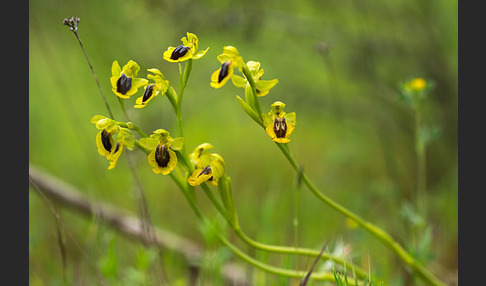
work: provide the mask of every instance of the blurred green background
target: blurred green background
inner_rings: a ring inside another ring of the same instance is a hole
[[[332,199],[387,231],[403,246],[421,245],[418,257],[432,272],[445,281],[457,281],[458,79],[457,1],[324,1],[312,0],[290,1],[225,1],[221,0],[51,1],[30,0],[29,8],[29,162],[83,190],[88,197],[105,201],[136,213],[135,184],[124,153],[114,170],[107,170],[108,161],[98,154],[95,139],[97,131],[89,119],[95,114],[108,115],[94,79],[75,37],[62,22],[65,17],[80,17],[79,34],[116,119],[125,119],[109,83],[112,62],[117,59],[123,66],[130,58],[142,66],[139,76],[146,77],[146,68],[158,68],[178,91],[179,67],[162,59],[162,53],[170,46],[177,46],[188,31],[198,35],[200,49],[210,48],[205,57],[195,61],[185,94],[182,110],[186,148],[190,151],[202,142],[210,142],[225,159],[227,173],[232,179],[235,202],[243,230],[253,238],[269,244],[293,245],[294,189],[295,172],[263,130],[244,113],[234,97],[245,93],[230,84],[218,90],[209,87],[210,76],[220,65],[216,58],[227,44],[237,47],[244,60],[260,61],[265,72],[264,79],[278,78],[279,82],[260,102],[264,111],[268,111],[272,102],[279,100],[285,102],[287,112],[296,111],[298,121],[290,146],[295,157],[318,188]],[[37,193],[31,191],[29,198],[29,275],[32,285],[93,285],[99,281],[79,247],[90,256],[90,261],[103,261],[115,253],[117,270],[109,281],[123,285],[136,285],[133,271],[142,245],[127,239],[93,219],[87,219],[68,209],[59,209],[78,245],[67,237],[67,278],[63,278],[62,261],[56,237],[56,221]],[[304,187],[300,191],[299,212],[299,242],[301,246],[319,249],[329,237],[331,250],[343,243],[351,248],[350,260],[392,285],[418,285],[391,252],[364,231],[347,227],[345,218],[318,200]],[[148,202],[148,207],[154,224],[193,240],[207,250],[208,261],[197,285],[218,285],[217,261],[240,261],[205,234],[181,193],[169,177],[153,174],[144,154],[136,150],[132,153]],[[424,103],[423,121],[426,125],[441,128],[440,136],[429,144],[426,155],[427,191],[421,198],[426,203],[425,225],[413,227],[416,180],[413,110],[397,100],[398,84],[414,76],[433,80],[436,86]],[[168,99],[157,97],[145,109],[132,109],[139,92],[125,103],[132,120],[148,134],[161,127],[177,137],[177,124]],[[176,254],[165,253],[163,258],[168,279],[174,284],[187,280],[187,268]],[[255,285],[295,285],[297,280],[289,281],[247,266],[247,273]],[[252,251],[228,231],[228,237],[249,254],[271,264],[284,266],[288,257]],[[207,217],[216,218],[217,213],[199,188],[198,203]],[[302,258],[300,266],[307,270],[312,263],[311,258]]]

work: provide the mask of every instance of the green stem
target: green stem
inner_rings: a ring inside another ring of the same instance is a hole
[[[124,104],[124,99],[121,98],[117,96],[117,98],[123,113],[128,121],[131,121],[126,112]]]
[[[187,84],[188,79],[191,72],[193,63],[192,59],[188,59],[185,66],[184,71],[180,73],[180,84],[177,103],[177,116],[180,121],[181,115],[181,111],[182,101],[184,93],[185,88]],[[180,132],[181,132],[180,136],[184,136],[182,134],[182,128],[180,128]]]
[[[176,104],[176,113],[177,121],[179,132],[179,136],[181,137],[185,136],[183,134],[182,120],[181,111],[182,101],[184,93],[185,88],[191,71],[193,62],[192,59],[187,60],[183,73],[181,70],[180,77],[180,84],[179,91]],[[181,152],[187,162],[190,162],[187,156],[186,145],[184,143]]]
[[[228,216],[224,208],[221,204],[212,193],[207,184],[203,183],[201,186],[205,193],[220,213],[227,221],[232,228],[236,235],[244,242],[253,248],[269,252],[284,254],[301,255],[316,257],[320,256],[320,251],[306,248],[280,246],[272,245],[261,243],[252,239],[245,234],[242,230],[237,220],[235,224],[228,219]],[[363,278],[368,274],[365,271],[340,258],[324,253],[323,252],[320,259],[328,259],[333,261],[341,265],[349,265],[354,268],[358,277]]]
[[[301,278],[305,276],[306,272],[302,271],[298,271],[285,269],[269,265],[261,262],[247,255],[225,238],[212,224],[208,219],[204,217],[198,208],[193,198],[189,194],[187,186],[187,183],[183,181],[173,173],[169,173],[171,177],[181,190],[184,195],[189,203],[191,208],[202,223],[211,227],[214,232],[223,244],[239,257],[246,262],[266,272],[286,277]],[[329,273],[312,273],[311,278],[316,280],[335,281],[333,274]]]
[[[294,208],[293,217],[294,237],[294,244],[295,248],[298,248],[299,244],[298,233],[299,220],[298,219],[299,210],[300,198],[300,188],[301,184],[298,182],[301,181],[302,169],[299,173],[299,174],[295,188],[294,199]]]
[[[92,66],[88,56],[85,50],[76,28],[73,32],[75,35],[86,59],[89,67],[96,82],[99,91],[101,95],[105,105],[110,115],[111,119],[114,119],[114,116],[108,103],[105,95],[102,89],[95,72],[93,67]]]
[[[138,133],[143,137],[148,137],[140,128],[131,122],[126,122],[128,123],[122,122],[117,122],[118,125],[122,127],[127,128],[131,130],[135,130]]]
[[[355,221],[360,226],[379,240],[390,249],[408,266],[420,277],[430,285],[446,285],[428,271],[411,256],[388,234],[383,230],[371,223],[364,220],[360,217],[332,200],[320,192],[312,183],[306,175],[307,174],[302,173],[302,178],[305,184],[316,197],[343,215]],[[287,144],[276,143],[285,156],[297,172],[299,168],[297,163],[290,152],[289,148]]]
[[[417,165],[417,184],[415,200],[416,200],[417,208],[418,213],[423,216],[425,215],[425,206],[426,178],[426,168],[425,143],[421,134],[422,123],[421,120],[420,112],[417,108],[415,111],[415,146]]]

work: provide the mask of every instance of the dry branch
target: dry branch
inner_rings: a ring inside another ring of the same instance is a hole
[[[58,202],[62,206],[78,211],[82,214],[90,217],[95,215],[102,220],[107,222],[111,227],[130,238],[143,243],[147,245],[154,244],[180,254],[184,257],[188,265],[193,269],[198,269],[200,264],[203,252],[199,246],[193,242],[169,231],[163,229],[159,227],[155,227],[155,241],[149,241],[142,227],[142,222],[132,214],[126,210],[115,207],[109,204],[87,198],[79,190],[60,179],[39,169],[31,164],[29,164],[29,171],[30,183],[41,191],[49,198]],[[229,285],[245,286],[250,285],[241,266],[233,263],[228,263],[221,268],[221,274]]]

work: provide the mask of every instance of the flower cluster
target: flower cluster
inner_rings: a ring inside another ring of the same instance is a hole
[[[90,120],[100,130],[96,137],[96,142],[99,154],[107,158],[110,162],[108,169],[113,169],[125,146],[131,151],[135,145],[147,153],[147,160],[154,173],[166,175],[171,173],[178,164],[178,156],[185,156],[176,152],[182,152],[184,145],[184,137],[173,138],[166,129],[157,129],[148,137],[141,132],[144,136],[138,140],[131,134],[131,129],[138,129],[130,122],[119,122],[101,115],[96,115]],[[121,99],[128,99],[137,93],[139,89],[144,88],[143,94],[137,98],[134,107],[138,109],[144,108],[150,101],[159,95],[169,95],[168,91],[171,87],[160,70],[156,68],[146,69],[149,73],[147,79],[138,77],[140,67],[134,60],[129,60],[122,68],[116,59],[112,65],[112,75],[110,79],[113,93]],[[224,160],[219,154],[207,152],[213,146],[207,142],[197,147],[189,157],[193,173],[188,179],[189,185],[196,186],[206,182],[217,186],[219,178],[224,174]],[[182,44],[176,47],[170,46],[163,54],[163,59],[169,62],[178,63],[202,58],[207,52],[209,48],[200,51],[197,35],[188,32],[186,36],[181,39]],[[188,170],[187,163],[183,163],[183,168]],[[173,100],[177,95],[171,95]],[[175,104],[181,104],[174,99]]]
[[[219,89],[228,82],[230,78],[234,86],[245,89],[245,94],[246,102],[237,96],[237,98],[245,112],[258,123],[264,127],[267,134],[274,142],[281,143],[286,143],[290,141],[289,137],[294,130],[296,123],[296,114],[293,112],[288,114],[283,111],[285,104],[280,101],[276,101],[271,105],[271,109],[267,114],[261,113],[259,105],[258,98],[267,95],[272,88],[278,83],[278,79],[266,80],[262,80],[264,72],[259,61],[247,61],[246,64],[236,48],[232,46],[224,46],[222,54],[218,55],[217,59],[223,65],[211,75],[211,81],[210,85],[214,88]],[[235,69],[239,70],[242,76],[234,74]]]
[[[182,160],[182,168],[189,172],[187,182],[192,186],[196,186],[206,182],[217,187],[219,179],[224,175],[225,164],[221,155],[209,151],[214,147],[208,143],[204,143],[196,147],[186,160],[184,146],[184,137],[173,138],[167,130],[158,128],[148,137],[130,122],[124,123],[97,114],[91,120],[99,131],[96,137],[96,142],[99,154],[107,158],[110,162],[108,169],[113,169],[125,146],[131,151],[135,145],[146,152],[148,162],[154,173],[166,175],[171,173],[178,165],[178,160]],[[245,89],[246,102],[240,99],[245,111],[263,127],[270,138],[276,143],[287,143],[295,128],[296,117],[294,112],[288,113],[284,112],[285,103],[278,101],[272,103],[269,113],[261,113],[258,98],[267,95],[274,86],[278,83],[278,79],[263,80],[264,71],[259,61],[245,61],[234,46],[224,46],[222,54],[217,56],[217,60],[221,63],[221,67],[211,74],[210,86],[216,89],[223,87],[230,79],[234,86]],[[139,77],[140,67],[135,61],[129,60],[122,68],[116,59],[112,64],[110,81],[113,93],[119,98],[120,102],[136,94],[138,90],[143,88],[143,93],[136,98],[134,108],[141,109],[148,105],[151,100],[160,95],[167,95],[175,107],[180,108],[180,103],[174,90],[159,69],[155,68],[146,69],[149,73],[145,78]],[[163,52],[163,59],[172,63],[178,63],[200,59],[208,52],[209,48],[200,51],[197,35],[188,32],[181,40],[182,44],[175,47],[170,45],[167,50]],[[137,130],[143,137],[137,140],[132,134],[131,130]],[[183,80],[188,78],[181,78],[181,85]]]

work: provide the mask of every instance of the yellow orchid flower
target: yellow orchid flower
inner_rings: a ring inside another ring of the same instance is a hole
[[[138,64],[132,60],[131,60],[125,65],[121,69],[117,60],[115,60],[112,65],[112,76],[110,80],[112,86],[112,90],[118,97],[126,99],[137,92],[139,88],[148,84],[148,80],[146,79],[136,77],[140,68]]]
[[[198,51],[198,39],[196,35],[187,31],[187,37],[181,38],[182,44],[176,47],[170,46],[163,54],[163,58],[170,62],[181,62],[185,61],[189,59],[194,59],[194,60],[202,58],[206,54],[209,49],[209,47],[205,50]]]
[[[278,79],[268,80],[260,80],[264,73],[264,69],[260,69],[260,62],[252,61],[248,61],[246,64],[250,72],[255,83],[257,96],[262,97],[269,93],[269,90],[275,86],[278,82]],[[249,84],[246,78],[235,75],[233,75],[232,80],[233,84],[237,87],[245,88]]]
[[[147,77],[155,82],[146,86],[143,95],[136,99],[136,104],[133,108],[141,108],[145,107],[148,103],[152,99],[159,94],[164,95],[167,90],[169,86],[169,81],[165,79],[162,73],[156,68],[146,70],[153,73],[153,75],[151,74],[147,75]]]
[[[296,122],[296,116],[295,112],[289,113],[285,113],[283,110],[285,106],[284,102],[276,101],[271,105],[271,109],[268,114],[263,114],[263,121],[267,135],[275,142],[280,143],[286,143],[290,141],[289,137],[293,132],[295,128]]]
[[[96,142],[98,149],[99,154],[105,157],[110,161],[109,170],[115,167],[120,156],[123,150],[124,146],[126,146],[130,149],[132,149],[134,145],[135,140],[129,129],[121,127],[117,124],[117,122],[109,118],[99,115],[95,115],[97,116],[92,117],[91,122],[95,124],[96,128],[100,130],[96,137]],[[114,136],[116,135],[116,141]]]
[[[202,184],[203,182],[207,182],[217,187],[219,178],[221,178],[224,173],[224,160],[219,154],[215,153],[205,154],[199,155],[197,166],[196,164],[196,169],[193,173],[188,179],[188,183],[192,186],[196,186]]]
[[[153,133],[149,138],[143,138],[139,141],[142,146],[149,150],[152,150],[148,156],[148,160],[149,164],[153,167],[153,172],[157,174],[161,174],[165,175],[169,174],[173,170],[174,170],[177,164],[177,156],[174,150],[181,150],[183,145],[183,138],[172,138],[169,132],[163,129],[156,129]]]
[[[223,49],[223,53],[217,56],[218,61],[223,65],[211,75],[211,84],[210,82],[211,87],[218,89],[225,85],[228,80],[233,76],[234,72],[234,68],[238,68],[241,70],[244,63],[242,58],[239,54],[238,50],[232,46],[225,46]]]

